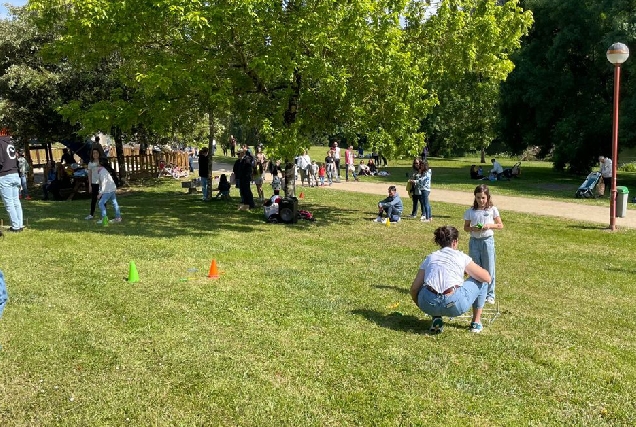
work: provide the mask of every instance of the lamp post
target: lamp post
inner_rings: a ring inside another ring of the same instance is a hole
[[[612,139],[612,176],[611,187],[610,210],[610,230],[616,231],[616,199],[617,197],[616,182],[617,156],[618,152],[618,124],[619,102],[620,72],[621,65],[629,58],[629,49],[624,43],[614,43],[609,48],[606,53],[607,60],[615,66],[614,73],[614,99],[613,116]]]

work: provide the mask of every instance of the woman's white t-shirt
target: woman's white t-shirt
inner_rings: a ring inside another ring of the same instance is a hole
[[[424,285],[431,286],[437,293],[442,293],[450,287],[462,285],[464,281],[464,274],[466,267],[473,261],[469,256],[458,250],[453,249],[450,247],[445,247],[427,256],[420,266],[420,270],[424,270],[425,274]]]
[[[496,224],[494,219],[500,216],[497,207],[491,207],[484,210],[480,209],[475,210],[472,207],[465,211],[464,220],[470,220],[470,226],[473,227],[480,223],[484,225],[487,224]],[[487,230],[471,231],[471,237],[482,238],[493,236],[494,233],[492,229]]]
[[[88,163],[87,168],[90,174],[91,178],[91,184],[99,184],[99,180],[98,171],[99,164],[100,163],[92,161]]]

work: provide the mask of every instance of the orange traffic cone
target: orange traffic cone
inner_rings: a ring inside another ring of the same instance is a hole
[[[219,278],[219,273],[217,267],[216,260],[212,260],[209,271],[207,278]]]
[[[305,197],[303,192],[301,192],[298,198],[300,199],[304,199],[304,197]]]

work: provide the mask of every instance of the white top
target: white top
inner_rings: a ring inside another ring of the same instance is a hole
[[[464,274],[466,267],[473,261],[469,256],[458,250],[453,249],[450,247],[445,247],[427,256],[420,266],[420,270],[425,270],[425,280],[424,285],[431,286],[437,293],[442,293],[450,287],[462,285],[464,281]]]
[[[503,169],[499,162],[495,160],[493,163],[493,167],[491,171],[496,173],[499,174],[503,173]]]
[[[111,193],[116,191],[116,185],[112,177],[107,169],[103,167],[99,167],[98,170],[99,183],[100,187],[99,194]]]
[[[97,162],[92,161],[88,163],[87,167],[89,174],[91,178],[91,184],[99,184],[99,180],[98,171],[99,163]]]
[[[334,159],[340,159],[340,147],[337,147],[337,145],[334,149]]]
[[[600,172],[602,177],[607,178],[611,178],[612,176],[612,160],[608,158],[605,158],[603,163],[600,164]]]
[[[311,164],[311,160],[309,155],[308,154],[304,154],[299,157],[298,162],[298,166],[299,168],[304,170],[308,169]]]
[[[479,224],[495,224],[494,219],[500,216],[497,208],[493,206],[493,207],[484,210],[480,209],[475,210],[472,207],[466,210],[464,216],[464,220],[470,220],[470,226],[473,227]],[[494,231],[491,229],[486,230],[478,231],[471,231],[471,237],[480,238],[484,238],[489,237],[494,235]]]

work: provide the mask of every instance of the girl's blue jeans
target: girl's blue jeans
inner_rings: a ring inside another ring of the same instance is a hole
[[[488,285],[487,293],[486,297],[495,298],[495,262],[496,262],[494,237],[492,236],[485,238],[477,238],[471,237],[469,241],[469,255],[473,260],[477,264],[489,272],[492,280]]]
[[[107,216],[107,213],[105,205],[109,200],[112,201],[113,206],[115,210],[115,218],[121,218],[120,208],[117,201],[115,192],[111,192],[109,193],[103,193],[99,201],[98,205],[100,209],[102,217],[103,218]]]
[[[430,190],[421,190],[420,201],[421,199],[422,210],[423,214],[427,220],[432,218],[430,202],[429,196],[430,194]]]

